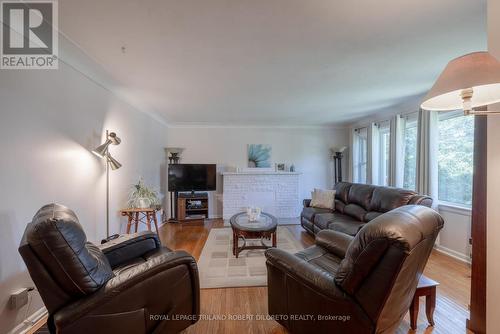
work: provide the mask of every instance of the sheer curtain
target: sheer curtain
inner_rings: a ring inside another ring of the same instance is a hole
[[[397,115],[391,119],[391,143],[390,148],[391,152],[390,165],[390,185],[393,186],[402,188],[404,183],[404,165],[405,161],[404,146],[405,141],[404,138],[405,124],[406,120],[402,115]]]
[[[371,123],[368,129],[368,150],[367,179],[366,183],[371,184],[378,184],[379,168],[378,159],[380,150],[379,145],[379,127],[377,123]]]
[[[438,116],[436,111],[432,111],[420,110],[418,120],[418,138],[416,188],[418,193],[427,195],[433,198],[433,207],[436,208],[438,204],[438,170],[437,151],[438,135],[437,131],[438,127]]]

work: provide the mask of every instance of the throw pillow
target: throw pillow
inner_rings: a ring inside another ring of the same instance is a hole
[[[336,190],[331,190],[315,189],[312,193],[311,207],[328,209],[333,210],[335,209],[335,196]]]

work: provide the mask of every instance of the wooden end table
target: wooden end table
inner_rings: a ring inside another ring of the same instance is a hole
[[[121,215],[128,218],[126,233],[130,233],[132,225],[135,225],[135,232],[137,232],[139,223],[145,223],[149,231],[151,231],[151,224],[152,222],[155,226],[157,234],[159,233],[158,227],[157,216],[157,212],[161,210],[153,208],[130,208],[128,209],[124,209],[120,210]]]
[[[249,220],[247,214],[242,212],[231,217],[230,222],[233,232],[233,254],[237,259],[240,251],[251,249],[266,249],[277,246],[277,218],[267,213],[261,213],[259,220],[253,222]],[[260,239],[262,245],[252,245],[248,246],[246,245],[247,239]],[[269,246],[264,243],[263,239],[272,239],[272,246]],[[243,245],[239,247],[239,241],[240,237],[243,241]]]
[[[435,309],[436,303],[436,288],[439,284],[439,283],[423,275],[421,275],[412,303],[410,307],[410,323],[411,329],[415,330],[417,328],[417,324],[419,309],[419,300],[420,296],[426,296],[426,313],[427,319],[430,325],[434,327],[434,323],[433,314]]]

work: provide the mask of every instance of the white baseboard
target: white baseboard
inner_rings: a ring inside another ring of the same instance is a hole
[[[38,321],[47,315],[47,309],[44,307],[42,307],[29,316],[28,318],[19,324],[10,331],[9,330],[8,334],[24,334],[28,332]]]
[[[435,245],[435,249],[440,252],[446,255],[466,263],[471,264],[471,260],[469,256],[456,251],[450,249],[440,245]]]

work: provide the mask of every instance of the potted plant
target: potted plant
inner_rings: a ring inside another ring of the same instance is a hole
[[[147,208],[160,205],[160,201],[159,199],[158,192],[145,185],[141,177],[137,184],[132,185],[129,193],[128,206],[131,208]]]

